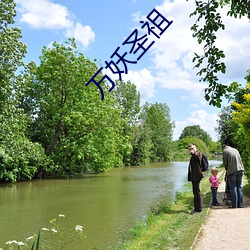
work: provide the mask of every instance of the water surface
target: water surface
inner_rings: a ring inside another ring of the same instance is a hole
[[[122,233],[132,227],[138,221],[142,221],[149,211],[151,206],[166,196],[170,202],[173,198],[176,191],[180,191],[184,184],[186,183],[188,162],[170,162],[140,167],[118,168],[106,173],[94,175],[87,175],[80,179],[40,180],[30,181],[13,184],[0,184],[0,247],[4,248],[6,241],[10,240],[25,241],[25,238],[37,233],[43,227],[50,228],[53,226],[48,222],[56,217],[64,232],[71,235],[74,231],[75,225],[82,225],[84,232],[88,237],[79,243],[74,243],[63,249],[92,249],[98,245],[101,249],[106,249],[112,245],[116,245]],[[52,241],[56,241],[57,236],[49,232]],[[211,165],[218,165],[220,161],[210,161]],[[65,215],[65,218],[57,216],[60,214]]]

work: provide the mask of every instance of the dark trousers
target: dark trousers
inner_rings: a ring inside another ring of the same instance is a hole
[[[200,182],[201,181],[192,181],[192,186],[194,198],[194,210],[198,212],[202,211],[201,195],[200,190],[200,186],[199,188]]]
[[[212,195],[212,205],[214,205],[214,206],[218,204],[217,197],[217,189],[219,188],[215,187],[211,187]]]

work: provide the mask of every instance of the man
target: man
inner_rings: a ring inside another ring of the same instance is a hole
[[[200,190],[200,182],[203,177],[202,171],[201,170],[201,166],[202,152],[198,151],[195,144],[189,144],[189,148],[191,155],[190,161],[188,169],[188,181],[190,181],[192,182],[192,186],[194,198],[194,208],[191,212],[191,214],[192,214],[203,211],[202,210],[202,206]]]
[[[244,165],[243,165],[241,157],[237,149],[234,148],[227,145],[223,145],[222,147],[223,153],[223,164],[227,172],[227,177],[229,182],[231,195],[232,199],[232,204],[228,207],[233,208],[242,208],[243,206],[242,184],[242,179],[244,172]]]

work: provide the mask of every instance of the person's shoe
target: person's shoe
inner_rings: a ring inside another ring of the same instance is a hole
[[[231,205],[229,206],[227,207],[229,208],[236,208],[236,207]]]
[[[243,205],[239,205],[241,206],[238,206],[238,208],[243,208]]]
[[[221,204],[217,203],[216,204],[212,204],[212,206],[219,206]]]
[[[200,213],[201,211],[192,210],[190,213],[191,215],[196,213]]]

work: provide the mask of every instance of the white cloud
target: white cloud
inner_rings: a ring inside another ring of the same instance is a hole
[[[202,46],[197,43],[196,38],[192,38],[192,32],[190,28],[195,21],[196,17],[189,18],[189,16],[195,9],[195,1],[171,0],[165,0],[162,4],[155,7],[159,12],[170,21],[174,21],[171,25],[159,39],[155,39],[155,42],[149,52],[152,63],[150,67],[153,77],[154,82],[153,86],[157,87],[158,92],[151,90],[151,93],[159,93],[159,91],[172,90],[183,91],[180,97],[181,100],[185,100],[186,105],[189,101],[188,108],[194,112],[180,114],[183,118],[175,122],[174,138],[178,139],[184,127],[194,125],[200,125],[202,129],[208,132],[216,142],[217,138],[214,128],[217,127],[218,114],[213,113],[209,113],[208,103],[204,100],[204,90],[207,86],[207,83],[201,83],[196,75],[199,69],[194,69],[194,64],[192,60],[195,52],[199,54],[203,52]],[[220,81],[228,84],[234,81],[241,81],[245,83],[246,70],[250,68],[250,62],[249,58],[250,52],[250,26],[248,18],[237,19],[226,16],[227,8],[220,11],[226,27],[225,31],[220,31],[217,35],[217,44],[220,49],[224,50],[226,56],[225,61],[227,65],[227,71],[225,75],[219,75]],[[137,23],[141,20],[145,20],[145,17],[140,12],[133,14],[133,20]],[[171,112],[175,112],[174,106],[183,105],[180,103],[175,103]]]
[[[149,70],[145,68],[144,69],[136,71],[134,71],[128,70],[128,74],[124,74],[122,75],[122,79],[125,83],[126,82],[130,81],[131,83],[135,84],[138,92],[140,92],[141,98],[141,104],[142,104],[154,95],[155,87],[155,81],[153,76],[150,70]],[[118,74],[113,74],[110,70],[104,69],[103,70],[103,74],[105,74],[109,76],[113,81],[119,79],[119,78]]]
[[[21,21],[26,23],[33,28],[40,29],[59,29],[72,27],[73,23],[71,19],[72,14],[68,11],[66,7],[59,4],[56,4],[47,0],[38,0],[34,1],[30,0],[18,0],[19,8],[21,12]]]
[[[87,48],[89,46],[90,42],[94,41],[95,37],[95,33],[92,30],[90,26],[83,26],[81,23],[77,22],[73,28],[67,30],[65,34],[65,36],[69,37],[73,37],[77,40],[76,41],[83,45],[83,47]]]
[[[194,65],[192,61],[195,52],[202,53],[202,46],[197,44],[196,39],[192,37],[192,32],[190,28],[195,21],[195,17],[189,18],[189,16],[195,9],[194,1],[173,0],[175,1],[165,0],[162,4],[155,7],[166,19],[174,21],[171,25],[159,39],[155,39],[155,42],[150,51],[151,58],[153,65],[151,69],[155,77],[155,86],[159,86],[166,89],[182,89],[189,92],[189,95],[197,96],[198,91],[202,99],[205,94],[201,91],[208,85],[205,83],[198,82],[197,69],[193,69]],[[231,82],[240,79],[244,79],[246,74],[246,70],[250,68],[250,62],[249,58],[250,52],[250,27],[248,18],[237,19],[226,16],[227,10],[224,8],[221,12],[223,22],[225,22],[226,30],[218,33],[217,43],[225,52],[226,56],[225,60],[228,67],[227,74],[221,76],[221,81],[228,82],[231,78]],[[140,12],[133,14],[133,20],[138,23],[138,20],[144,20],[145,17]]]
[[[182,121],[175,121],[175,127],[173,136],[175,140],[178,140],[180,135],[185,127],[188,126],[198,125],[212,137],[213,141],[217,141],[218,139],[216,134],[214,130],[214,128],[218,126],[217,122],[218,118],[218,114],[209,114],[207,111],[203,110],[194,110],[196,111],[192,111],[190,115],[186,120]]]
[[[93,42],[95,38],[95,34],[92,30],[90,26],[86,25],[86,26],[78,22],[75,22],[75,17],[64,5],[56,4],[48,0],[38,0],[34,1],[30,0],[17,0],[18,10],[21,14],[20,21],[27,23],[31,27],[35,29],[61,30],[65,30],[63,34],[67,37],[73,38],[85,48],[89,46],[90,42]]]
[[[144,68],[144,69],[137,71],[128,71],[128,74],[123,76],[123,79],[125,82],[129,80],[136,85],[138,91],[140,92],[141,96],[141,103],[143,103],[148,99],[154,95],[155,80],[152,74],[148,69]]]

